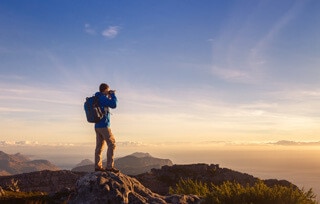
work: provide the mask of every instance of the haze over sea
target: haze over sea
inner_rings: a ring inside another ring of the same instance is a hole
[[[128,155],[135,152],[148,152],[154,157],[163,158],[172,160],[174,164],[192,164],[197,163],[218,164],[222,167],[231,169],[250,174],[261,179],[285,179],[306,190],[312,188],[317,195],[320,195],[320,164],[319,160],[320,154],[320,144],[315,144],[287,142],[284,141],[276,143],[235,144],[228,142],[208,142],[204,143],[175,143],[147,144],[131,142],[118,142],[116,152],[116,157],[120,157]],[[61,168],[70,170],[83,159],[89,159],[93,161],[94,143],[89,144],[58,144],[54,145],[24,144],[15,145],[5,144],[0,145],[0,150],[13,154],[19,152],[30,157],[32,159],[47,159]]]

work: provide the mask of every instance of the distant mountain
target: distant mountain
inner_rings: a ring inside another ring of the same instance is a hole
[[[145,153],[137,152],[130,155],[123,157],[115,159],[115,167],[119,169],[123,173],[129,175],[136,175],[147,172],[154,168],[157,169],[161,168],[161,167],[166,165],[168,166],[172,166],[173,164],[171,160],[167,159],[153,158],[149,153]],[[94,171],[94,164],[90,164],[88,165],[78,166],[72,169],[71,171],[84,172],[90,172]],[[106,165],[104,161],[103,165]]]
[[[79,167],[89,165],[93,165],[94,163],[94,162],[88,159],[85,159],[80,162],[81,163],[76,164],[76,166],[74,167]]]
[[[25,173],[36,171],[47,170],[54,170],[52,171],[59,170],[59,168],[58,167],[46,160],[30,160],[30,158],[19,153],[11,155],[7,154],[2,151],[0,151],[0,176],[11,175]]]
[[[137,152],[134,153],[130,155],[127,156],[133,156],[139,158],[148,157],[152,157],[149,153]]]

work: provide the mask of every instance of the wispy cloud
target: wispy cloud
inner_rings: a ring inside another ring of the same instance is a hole
[[[95,29],[92,28],[90,24],[85,24],[85,29],[84,27],[85,32],[91,35],[95,35],[96,33]]]
[[[290,146],[318,146],[320,145],[320,141],[314,142],[299,142],[295,141],[281,140],[282,141],[278,141],[273,143],[268,143],[271,144],[275,145]]]
[[[249,82],[250,77],[249,73],[243,70],[237,69],[224,68],[224,67],[213,66],[212,69],[212,74],[213,74],[225,80],[232,82]]]
[[[285,140],[266,142],[268,141],[259,141],[261,142],[253,141],[250,142],[246,141],[239,142],[233,141],[227,141],[219,140],[221,141],[207,140],[209,141],[189,142],[187,141],[183,142],[179,141],[179,142],[172,141],[168,142],[160,142],[145,143],[134,141],[120,141],[116,143],[120,147],[151,147],[164,146],[168,147],[177,146],[175,147],[182,146],[184,147],[189,146],[195,147],[208,146],[235,146],[233,147],[240,146],[254,145],[263,146],[268,145],[291,146],[320,146],[320,141],[295,141]],[[48,146],[55,147],[78,147],[95,146],[94,142],[78,143],[50,143],[34,141],[25,141],[27,140],[19,141],[6,141],[2,140],[0,143],[0,147],[7,146],[26,146],[35,147],[33,146],[44,147]]]
[[[32,109],[22,108],[18,108],[4,107],[0,107],[0,113],[4,113],[9,112],[7,113],[18,112],[39,112],[39,110]]]
[[[24,76],[20,75],[1,75],[0,73],[0,79],[7,80],[23,80],[26,78]]]
[[[119,33],[120,27],[118,26],[109,26],[107,29],[103,30],[102,35],[107,38],[112,39],[110,38],[115,38]]]
[[[257,43],[255,47],[251,49],[249,57],[251,61],[260,63],[265,61],[261,59],[261,54],[270,44],[277,36],[281,31],[283,29],[295,18],[303,7],[303,5],[306,3],[302,1],[296,1],[291,8],[289,8],[287,12],[276,21],[266,34],[266,35],[261,38]]]
[[[301,1],[296,1],[292,6],[288,6],[287,11],[264,24],[263,30],[256,30],[256,28],[251,26],[256,24],[258,19],[264,18],[263,16],[266,9],[270,4],[257,5],[256,9],[252,9],[252,13],[244,14],[241,16],[245,19],[242,24],[236,23],[232,20],[230,22],[226,22],[226,25],[220,36],[208,40],[213,45],[213,64],[211,68],[211,73],[215,76],[227,82],[235,83],[256,84],[264,83],[264,80],[267,78],[266,73],[266,69],[274,69],[266,66],[269,60],[272,59],[269,55],[273,53],[267,53],[268,49],[274,44],[281,34],[286,28],[299,14],[305,3]],[[236,18],[234,14],[232,19]]]
[[[15,87],[11,88],[2,84],[0,84],[1,86],[0,90],[1,94],[0,95],[0,99],[2,99],[2,103],[5,100],[9,101],[10,100],[16,100],[22,102],[20,103],[24,103],[28,101],[35,101],[42,102],[59,104],[72,105],[78,105],[79,103],[70,96],[69,97],[70,93],[69,91],[54,89],[42,89],[41,87],[27,86],[20,85],[19,88]],[[60,100],[60,98],[64,98],[66,100]],[[35,97],[34,93],[38,93]]]
[[[111,39],[116,37],[119,33],[121,27],[119,26],[109,26],[109,27],[104,29],[103,31],[102,29],[101,35],[106,38]],[[84,30],[87,34],[92,35],[96,35],[98,31],[94,28],[93,28],[91,24],[87,23],[84,26]]]

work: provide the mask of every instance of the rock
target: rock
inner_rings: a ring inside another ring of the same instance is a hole
[[[146,173],[135,176],[142,184],[154,192],[163,195],[167,195],[169,192],[169,187],[174,186],[178,183],[180,179],[190,179],[200,181],[208,184],[212,183],[216,185],[220,185],[227,181],[236,182],[244,186],[248,185],[253,186],[259,179],[251,175],[244,173],[238,172],[230,169],[224,168],[220,168],[219,164],[199,164],[178,165],[168,166],[164,166],[160,169],[152,169],[151,172]],[[273,179],[264,181],[267,186],[281,185],[282,186],[295,186],[289,182],[284,180],[280,181]]]
[[[2,187],[0,185],[0,197],[5,195],[6,194]]]
[[[173,196],[168,196],[165,198],[166,202],[167,202],[171,204],[182,204],[197,203],[201,203],[201,201],[197,195],[171,195]]]
[[[70,188],[67,187],[63,188],[59,191],[54,193],[50,193],[49,196],[53,202],[54,200],[55,202],[56,203],[67,203],[64,201],[67,201],[72,193],[75,193],[73,192],[75,191]]]
[[[12,185],[12,180],[18,181],[18,186],[21,191],[25,192],[36,191],[40,192],[53,193],[60,191],[62,189],[67,188],[74,189],[74,186],[77,180],[86,174],[86,173],[77,172],[73,172],[65,170],[59,171],[53,171],[43,170],[45,171],[40,171],[9,176],[0,176],[0,186],[8,186],[8,184]]]
[[[166,204],[168,203],[173,204],[193,204],[200,203],[201,199],[197,196],[193,195],[180,195],[162,196],[158,194],[154,193],[149,189],[145,187],[136,179],[121,173],[116,174],[109,172],[92,172],[84,176],[77,181],[76,186],[75,193],[72,197],[69,203],[71,204],[92,203],[92,204],[99,203],[106,203],[115,204],[122,203],[126,204],[129,203],[138,204],[143,203]]]

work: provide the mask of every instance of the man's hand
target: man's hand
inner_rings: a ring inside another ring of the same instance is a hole
[[[109,90],[109,94],[114,94],[115,92],[115,90]]]

